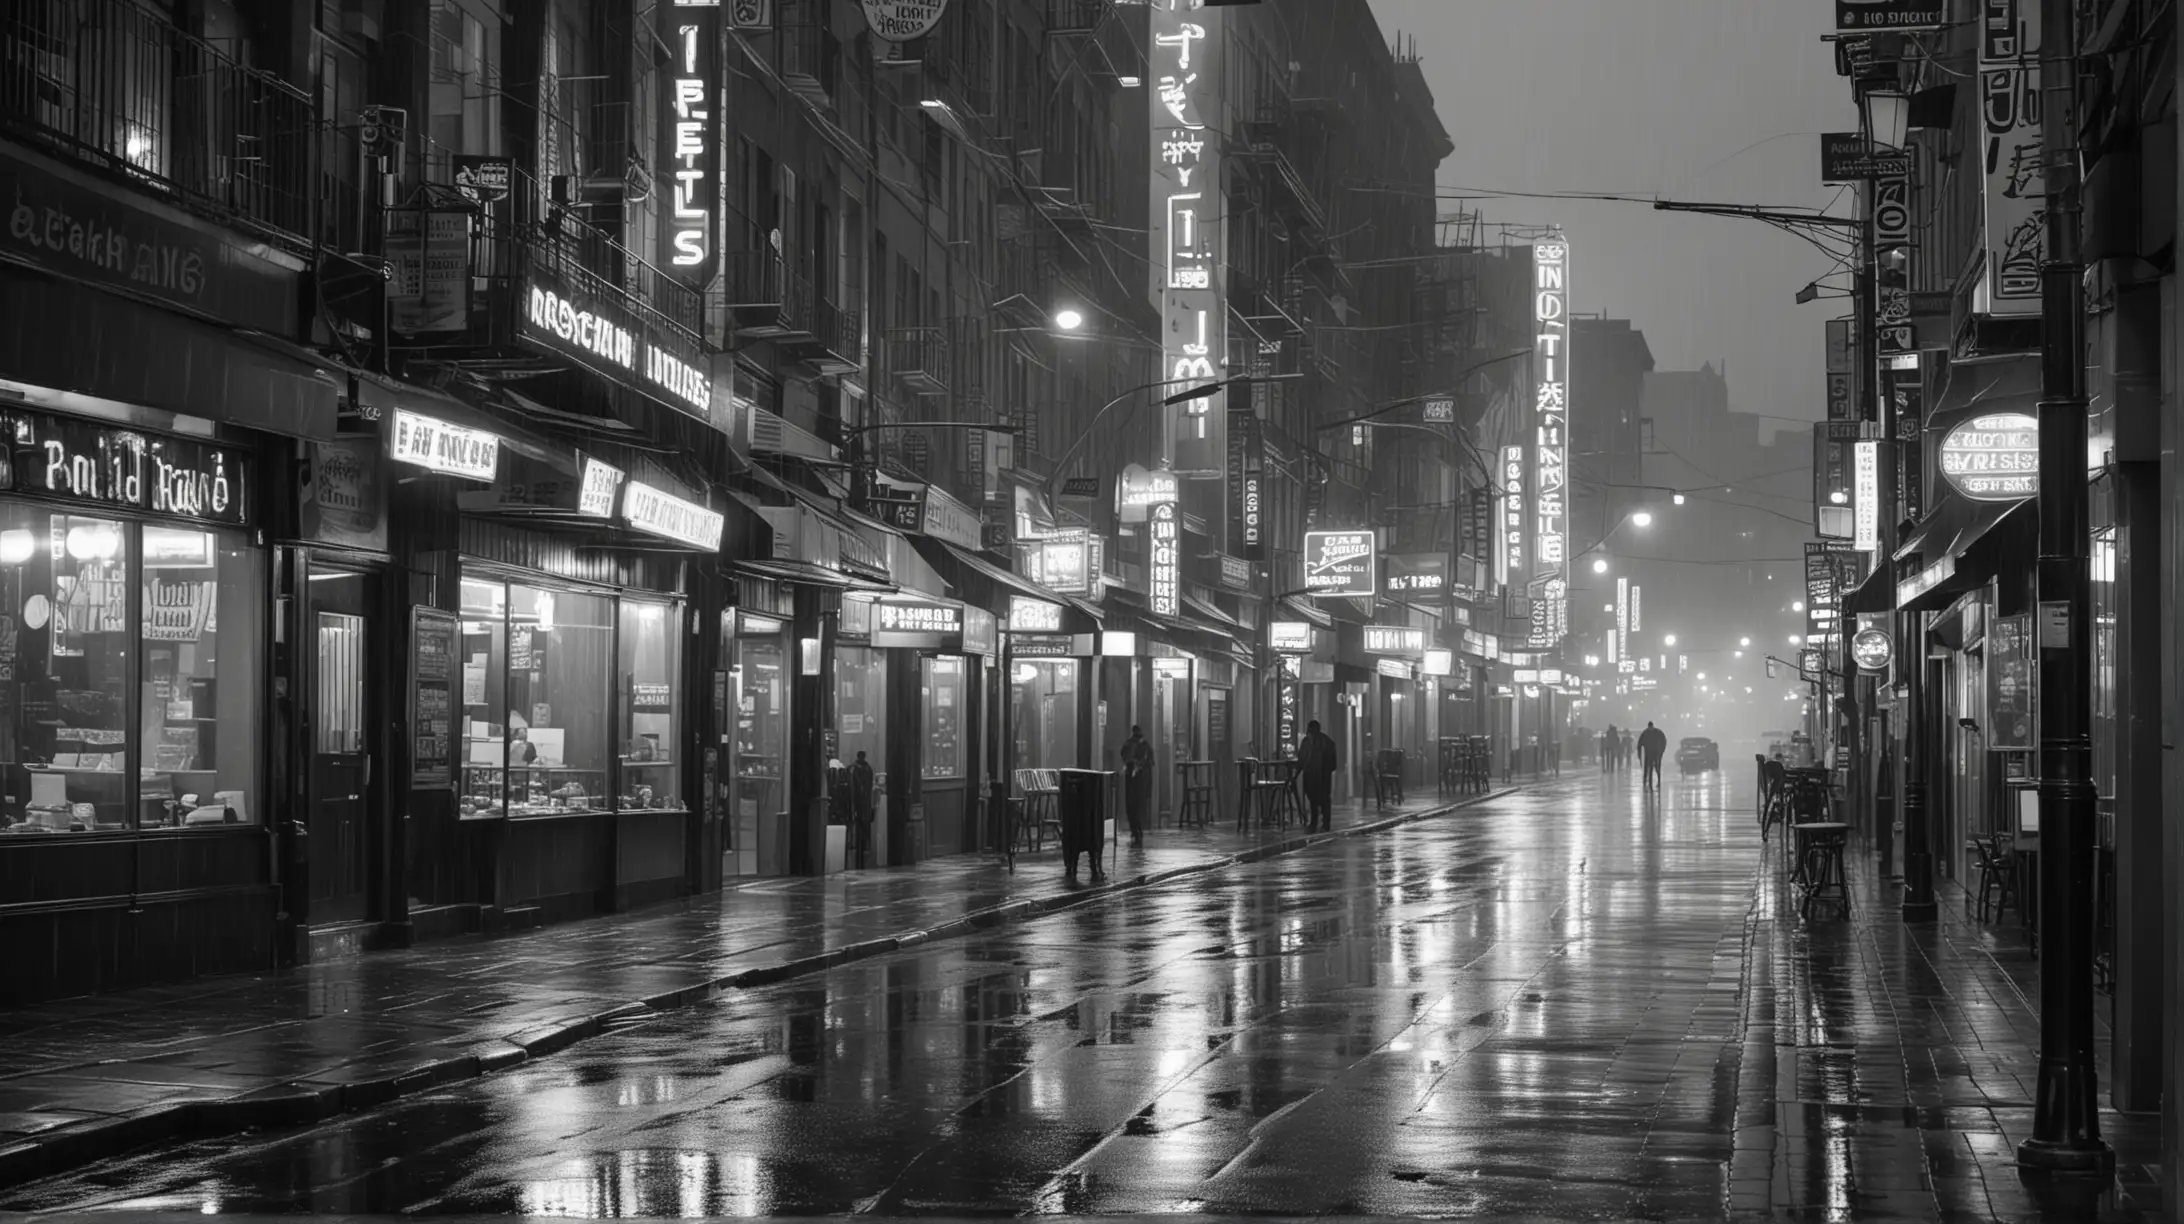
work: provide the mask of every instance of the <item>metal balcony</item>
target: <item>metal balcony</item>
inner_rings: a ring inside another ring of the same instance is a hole
[[[311,97],[277,78],[242,65],[131,0],[24,1],[0,6],[0,124],[16,135],[201,213],[299,249],[310,247],[310,175],[314,112]]]
[[[776,39],[777,70],[788,89],[821,108],[830,108],[840,82],[841,48],[829,25],[829,8],[825,0],[782,0]]]
[[[736,335],[752,338],[809,337],[813,332],[814,299],[809,281],[788,269],[782,257],[772,250],[735,252],[727,256],[724,265],[726,302]]]
[[[889,370],[905,387],[920,395],[946,394],[951,386],[951,355],[944,329],[936,327],[890,328],[887,334]]]
[[[1089,35],[1097,31],[1113,0],[1047,0],[1046,13],[1046,27],[1048,35]]]
[[[838,307],[822,299],[815,302],[811,334],[783,341],[791,357],[808,365],[823,376],[854,373],[863,366],[862,312]]]

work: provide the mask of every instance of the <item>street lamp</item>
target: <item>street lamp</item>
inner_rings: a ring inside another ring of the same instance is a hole
[[[1684,505],[1686,501],[1685,495],[1681,492],[1673,494],[1672,503],[1679,506]]]
[[[1605,558],[1596,558],[1592,563],[1592,572],[1596,574],[1604,574],[1608,572],[1609,564]]]
[[[1649,527],[1653,521],[1653,514],[1649,511],[1640,510],[1630,515],[1630,522],[1635,526],[1641,528]]]
[[[1751,644],[1751,640],[1748,635],[1739,638],[1739,647],[1749,647]]]
[[[1671,647],[1677,645],[1677,636],[1672,633],[1663,636],[1664,645]]]
[[[1804,600],[1794,600],[1790,608],[1794,612],[1802,613],[1807,609]]]
[[[1082,312],[1073,308],[1065,307],[1054,313],[1053,320],[1057,327],[1065,331],[1074,331],[1082,327],[1085,320]]]

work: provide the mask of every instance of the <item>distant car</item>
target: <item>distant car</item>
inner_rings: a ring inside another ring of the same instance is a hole
[[[1680,741],[1676,759],[1680,774],[1687,775],[1695,772],[1720,771],[1719,748],[1715,741],[1704,737],[1687,737]]]

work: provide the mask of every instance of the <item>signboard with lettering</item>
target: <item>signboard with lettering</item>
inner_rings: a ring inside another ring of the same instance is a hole
[[[555,276],[535,266],[526,272],[517,331],[522,338],[571,358],[601,374],[639,390],[680,411],[703,420],[712,421],[710,364],[695,338],[651,326],[615,297],[567,288]]]
[[[412,609],[410,667],[412,754],[410,776],[412,789],[438,789],[452,785],[455,657],[458,639],[458,618],[436,609],[416,607]]]
[[[1056,633],[1061,631],[1063,623],[1063,605],[1020,595],[1011,595],[1008,628],[1011,633]]]
[[[1876,441],[1859,441],[1853,445],[1853,503],[1854,519],[1853,548],[1865,552],[1875,552],[1879,545],[1880,495],[1879,481],[1880,463],[1879,451],[1880,443]]]
[[[2030,613],[1994,617],[1989,623],[1986,644],[1987,707],[1985,721],[1988,748],[1999,750],[2030,750],[2036,746],[2035,711],[2036,674]]]
[[[497,475],[499,436],[482,430],[469,429],[403,409],[397,409],[389,436],[389,452],[392,459],[444,474],[490,482]]]
[[[1851,183],[1887,176],[1900,176],[1909,174],[1909,153],[1903,150],[1886,148],[1873,144],[1862,132],[1833,132],[1822,134],[1822,182],[1829,184]]]
[[[629,481],[623,501],[623,518],[633,529],[707,552],[718,552],[724,528],[724,516],[719,512],[683,499],[639,481]]]
[[[0,414],[0,429],[8,441],[9,459],[0,475],[0,485],[19,491],[38,492],[77,501],[130,508],[206,522],[240,524],[249,521],[246,475],[248,461],[242,453],[198,440],[145,433],[86,420],[22,410]]]
[[[1123,470],[1116,487],[1118,515],[1123,522],[1144,522],[1151,507],[1162,502],[1174,502],[1180,497],[1178,479],[1173,470],[1150,470],[1132,463]]]
[[[947,0],[862,0],[862,8],[874,37],[887,42],[902,43],[927,36],[938,23],[947,7]]]
[[[1390,625],[1367,625],[1362,627],[1363,648],[1366,653],[1383,654],[1422,655],[1425,648],[1424,631],[1422,627]]]
[[[2038,494],[2039,443],[2037,418],[2023,413],[1999,413],[1970,418],[1951,429],[1942,441],[1938,466],[1945,479],[1966,497],[1976,501],[2015,501]]]
[[[1303,561],[1304,586],[1313,596],[1371,596],[1376,594],[1375,578],[1377,541],[1373,530],[1328,530],[1307,532],[1304,538]]]
[[[1009,651],[1012,657],[1020,659],[1051,658],[1059,659],[1075,657],[1077,639],[1074,635],[1055,633],[1018,633],[1012,630],[1009,642]]]
[[[1507,445],[1501,451],[1499,501],[1501,509],[1498,516],[1495,573],[1496,581],[1505,586],[1519,583],[1526,577],[1525,556],[1525,490],[1524,448],[1520,445]]]
[[[616,498],[626,474],[619,468],[593,457],[585,456],[582,462],[578,503],[578,513],[591,517],[607,518],[612,516]]]
[[[1448,556],[1444,553],[1391,553],[1383,559],[1383,591],[1390,596],[1442,595],[1449,589],[1448,574]]]
[[[379,439],[371,437],[345,437],[311,445],[308,477],[301,490],[300,530],[305,539],[336,546],[385,552],[387,545],[384,487],[380,469]]]
[[[874,647],[903,647],[925,649],[959,649],[962,642],[965,622],[963,605],[950,601],[904,597],[888,597],[874,601],[871,642]]]
[[[1313,648],[1312,626],[1305,622],[1275,621],[1269,624],[1270,648],[1277,653],[1294,654],[1310,654]]]
[[[1149,574],[1152,611],[1158,615],[1174,616],[1180,613],[1180,540],[1178,507],[1173,501],[1160,503],[1151,507],[1148,527],[1150,559]]]
[[[1893,639],[1886,631],[1878,629],[1866,629],[1858,632],[1851,638],[1851,655],[1862,670],[1879,672],[1886,669],[1893,657]]]
[[[2040,56],[2044,45],[2039,0],[1981,0],[1977,24],[1979,78],[1975,94],[1984,132],[1971,146],[1983,150],[1985,274],[1974,292],[1973,312],[1997,316],[2029,317],[2041,314],[2040,266],[2044,256],[2045,199],[2041,155],[2042,102]]]
[[[1536,333],[1533,356],[1535,383],[1534,453],[1536,472],[1534,484],[1536,545],[1534,578],[1559,576],[1563,573],[1567,515],[1567,478],[1566,455],[1569,414],[1569,328],[1567,318],[1568,244],[1559,240],[1533,245],[1535,325]]]
[[[1836,32],[1847,34],[1944,28],[1947,23],[1945,0],[1834,0]]]
[[[666,249],[665,262],[700,285],[707,279],[714,254],[713,217],[719,194],[718,149],[721,143],[719,131],[718,0],[675,0],[666,27],[673,34],[668,47],[673,59],[665,79],[668,95],[659,164],[669,169],[667,213],[662,240]]]
[[[1451,650],[1444,648],[1429,648],[1424,651],[1423,672],[1427,676],[1446,677],[1454,673],[1454,655]]]
[[[1226,41],[1222,8],[1151,4],[1148,55],[1152,89],[1149,107],[1149,260],[1153,298],[1161,313],[1162,379],[1169,394],[1224,378],[1228,351],[1223,168],[1222,53]],[[1223,478],[1227,443],[1226,392],[1216,391],[1172,407],[1169,450],[1175,471],[1197,477]]]

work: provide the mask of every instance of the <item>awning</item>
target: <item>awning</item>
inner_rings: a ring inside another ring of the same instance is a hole
[[[334,438],[339,401],[349,386],[342,366],[303,348],[271,336],[225,328],[82,283],[10,266],[0,273],[0,314],[10,325],[0,329],[0,373],[12,381],[270,433],[318,441]],[[152,422],[153,428],[172,428],[170,423]]]
[[[879,580],[889,573],[885,553],[889,536],[900,540],[900,533],[857,514],[817,494],[788,483],[757,465],[750,472],[762,484],[790,498],[794,506],[764,506],[742,497],[775,530],[777,542],[786,536],[791,548],[802,551],[802,556],[786,558],[824,567],[836,562]],[[816,519],[817,529],[806,530],[805,522]]]
[[[1044,601],[1074,608],[1096,623],[1104,620],[1104,612],[1098,606],[1072,596],[1064,595],[1043,587],[1020,575],[996,565],[973,553],[942,540],[921,536],[913,539],[912,543],[929,558],[938,558],[979,574],[998,587]]]
[[[1210,603],[1185,593],[1181,596],[1183,604],[1195,613],[1225,633],[1243,632],[1246,628],[1237,619]]]
[[[790,560],[765,560],[740,559],[733,562],[734,569],[756,576],[781,581],[841,590],[857,590],[891,594],[899,589],[893,584],[877,582],[805,562]]]
[[[1285,597],[1280,602],[1280,606],[1290,613],[1322,630],[1332,630],[1334,622],[1332,617],[1316,607]]]
[[[1949,367],[1950,376],[1927,416],[1927,433],[1944,433],[1966,417],[1994,413],[2011,412],[2035,415],[2043,387],[2039,354],[2023,354],[1992,361],[1954,363]]]
[[[1895,610],[1895,590],[1893,569],[1888,563],[1876,565],[1859,586],[1844,594],[1841,605],[1843,617],[1880,614]]]
[[[1895,607],[1903,611],[1933,611],[1942,608],[1965,591],[1991,581],[2013,559],[2024,564],[2038,521],[2037,501],[2029,500],[2009,503],[1963,503],[1972,508],[1943,544],[1940,529],[1947,526],[1930,518],[1898,553],[1898,579],[1894,585]]]

